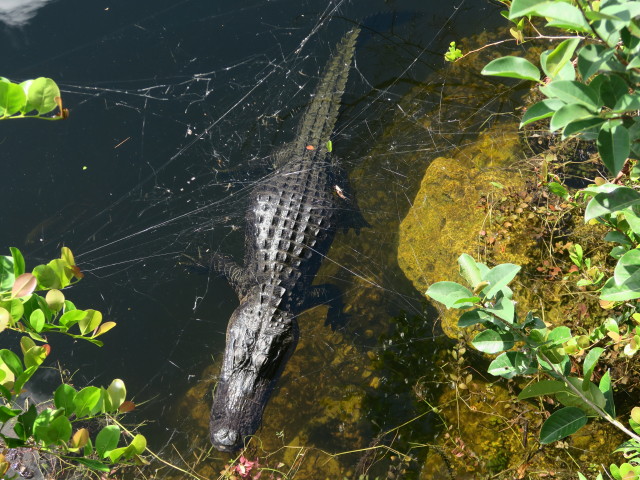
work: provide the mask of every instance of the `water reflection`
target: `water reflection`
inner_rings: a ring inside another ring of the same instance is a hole
[[[0,3],[0,22],[1,22],[11,27],[21,27],[26,25],[32,18],[36,16],[38,10],[53,0],[2,0]]]

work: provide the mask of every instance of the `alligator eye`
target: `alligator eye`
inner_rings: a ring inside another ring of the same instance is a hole
[[[241,349],[236,349],[234,353],[234,365],[242,365],[244,362],[245,356],[245,352]]]

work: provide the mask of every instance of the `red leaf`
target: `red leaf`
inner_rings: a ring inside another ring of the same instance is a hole
[[[135,404],[131,401],[124,401],[117,410],[121,413],[126,413],[131,411],[135,409]]]
[[[37,286],[37,279],[33,274],[29,273],[24,273],[16,278],[11,293],[13,298],[18,298],[23,297],[29,295],[34,291]]]
[[[81,279],[85,276],[84,275],[81,271],[77,265],[73,265],[71,268],[76,278]]]

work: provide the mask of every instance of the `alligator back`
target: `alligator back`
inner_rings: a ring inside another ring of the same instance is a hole
[[[210,426],[211,441],[217,449],[231,452],[241,448],[247,436],[252,435],[260,425],[263,410],[277,381],[296,346],[298,338],[297,315],[307,307],[311,284],[332,242],[340,214],[347,209],[347,199],[342,192],[347,190],[346,177],[331,156],[327,143],[334,127],[354,48],[358,30],[353,30],[345,36],[327,67],[317,91],[304,116],[296,140],[276,154],[276,170],[253,188],[246,217],[245,254],[244,267],[240,267],[227,257],[214,258],[214,267],[224,272],[238,293],[240,304],[229,320],[223,364],[211,411]]]
[[[256,279],[257,283],[265,287],[265,298],[272,307],[288,310],[295,314],[300,311],[306,293],[333,239],[340,209],[345,207],[344,202],[334,192],[334,185],[343,184],[343,175],[329,160],[305,155],[275,172],[273,176],[258,184],[254,192],[254,200],[247,214],[247,231],[245,249],[245,263],[246,273]]]

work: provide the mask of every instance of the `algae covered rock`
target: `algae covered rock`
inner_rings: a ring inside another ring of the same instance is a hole
[[[458,152],[455,158],[437,157],[429,166],[422,180],[420,188],[408,213],[400,225],[398,252],[398,263],[407,277],[420,292],[425,292],[429,285],[438,281],[457,280],[457,259],[461,253],[477,254],[479,233],[487,220],[485,212],[478,207],[483,196],[492,191],[500,192],[501,188],[521,188],[525,181],[516,170],[505,168],[519,160],[519,144],[515,127],[496,126],[480,135],[476,142]],[[456,337],[455,325],[444,318],[442,327],[449,336]]]

